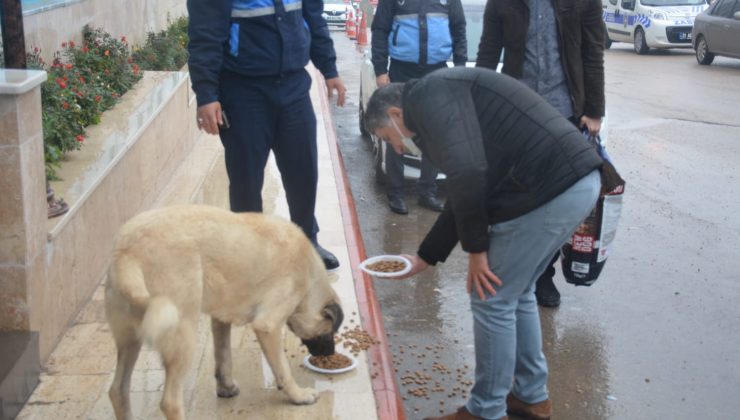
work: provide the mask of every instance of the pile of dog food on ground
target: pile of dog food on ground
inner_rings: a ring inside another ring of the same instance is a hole
[[[338,335],[335,339],[336,344],[341,344],[345,349],[349,349],[352,354],[356,356],[362,351],[366,350],[371,346],[381,342],[368,333],[359,326],[355,326],[352,330],[345,326],[345,331]]]

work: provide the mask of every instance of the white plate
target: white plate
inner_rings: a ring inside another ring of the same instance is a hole
[[[304,359],[303,363],[308,369],[319,373],[328,374],[339,374],[347,372],[352,370],[356,368],[358,363],[356,358],[354,356],[347,354],[341,354],[349,358],[352,362],[349,366],[340,369],[332,370],[320,368],[310,363],[310,359],[311,355],[309,354]]]
[[[411,260],[399,255],[381,255],[373,257],[367,259],[360,264],[360,269],[373,276],[380,277],[390,278],[402,276],[410,272],[412,268]],[[407,265],[403,270],[396,272],[376,272],[366,267],[380,261],[399,261],[403,262]]]

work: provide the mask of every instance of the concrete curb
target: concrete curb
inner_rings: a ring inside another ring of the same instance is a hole
[[[327,140],[332,161],[350,261],[363,328],[370,334],[378,338],[381,343],[368,349],[367,354],[373,373],[378,373],[372,377],[372,387],[376,401],[378,418],[382,420],[402,420],[406,418],[397,384],[395,378],[395,374],[381,310],[370,276],[359,269],[359,265],[366,257],[364,245],[351,190],[338,144],[330,109],[329,100],[325,94],[326,88],[323,78],[317,70],[313,70],[316,74],[315,80],[319,85],[320,106],[323,114]]]

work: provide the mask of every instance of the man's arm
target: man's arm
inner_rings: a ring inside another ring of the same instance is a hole
[[[218,101],[219,79],[223,60],[224,48],[229,38],[231,6],[231,0],[187,0],[187,6],[189,17],[188,35],[189,39],[188,48],[189,54],[188,65],[193,89],[196,95],[198,107]]]
[[[455,66],[465,66],[467,61],[467,53],[466,22],[463,9],[460,0],[450,0],[449,20],[450,32],[452,40],[453,52],[453,62]]]
[[[429,78],[417,85],[404,104],[404,114],[408,113],[417,128],[429,157],[446,175],[449,188],[447,207],[423,242],[433,247],[436,243],[437,252],[429,260],[441,260],[448,255],[459,237],[463,250],[472,254],[488,250],[488,221],[486,201],[487,181],[487,161],[476,111],[468,86],[464,86],[439,78]],[[422,246],[422,254],[430,255]],[[452,234],[453,226],[457,235]],[[426,261],[431,264],[437,261]]]
[[[495,0],[489,0],[486,5],[483,21],[483,27],[476,64],[476,67],[481,67],[496,70],[499,63],[503,46],[503,34],[502,30],[503,26],[496,11]]]
[[[425,237],[417,250],[417,255],[429,265],[435,265],[439,262],[444,262],[459,241],[456,228],[455,219],[451,206],[447,204],[444,211],[438,217],[435,223]]]
[[[585,101],[584,108],[584,115],[590,118],[600,118],[605,115],[604,74],[604,55],[605,27],[602,16],[602,5],[600,0],[586,0],[586,7],[583,14],[581,27],[583,43],[581,48],[583,65]]]
[[[336,55],[331,37],[326,22],[322,16],[323,9],[324,5],[322,0],[303,0],[302,10],[303,16],[308,26],[311,36],[310,57],[312,62],[327,80],[335,78],[338,76],[336,65]]]
[[[378,4],[371,28],[372,32],[371,48],[372,56],[372,62],[376,76],[385,75],[388,71],[388,38],[392,25],[394,9],[394,0],[379,0]]]

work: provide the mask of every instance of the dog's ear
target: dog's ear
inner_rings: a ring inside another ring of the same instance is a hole
[[[321,313],[323,317],[332,321],[333,331],[338,331],[343,321],[343,312],[341,308],[337,303],[334,302],[329,304],[323,309]]]

